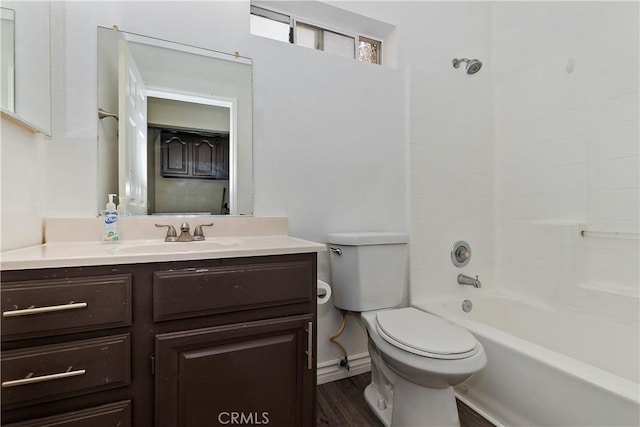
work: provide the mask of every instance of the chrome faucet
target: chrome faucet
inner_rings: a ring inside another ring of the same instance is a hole
[[[479,288],[481,287],[481,283],[478,277],[478,275],[476,275],[475,280],[473,277],[467,276],[463,274],[459,274],[457,277],[457,282],[461,285],[469,285],[474,287],[475,288]]]
[[[203,233],[202,227],[209,226],[213,226],[214,223],[197,225],[192,236],[189,232],[190,230],[190,225],[185,222],[181,224],[180,230],[181,232],[179,236],[178,236],[174,226],[172,225],[167,225],[155,224],[156,227],[167,227],[167,234],[165,238],[165,242],[180,242],[201,241],[205,240],[204,231]]]
[[[189,242],[194,240],[192,235],[189,233],[190,229],[190,227],[188,223],[185,222],[181,224],[180,228],[181,232],[177,240],[179,242]]]

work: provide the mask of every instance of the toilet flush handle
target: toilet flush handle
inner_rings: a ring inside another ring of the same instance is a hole
[[[329,250],[337,255],[342,255],[342,250],[341,248],[329,247]]]

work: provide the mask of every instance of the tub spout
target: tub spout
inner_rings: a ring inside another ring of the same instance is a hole
[[[477,274],[475,278],[462,274],[458,274],[457,279],[458,283],[462,285],[469,285],[474,287],[475,288],[479,288],[482,286]]]

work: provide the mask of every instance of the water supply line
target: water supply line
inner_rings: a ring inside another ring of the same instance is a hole
[[[338,331],[333,335],[329,339],[332,343],[339,347],[343,355],[339,363],[339,367],[345,369],[349,371],[350,369],[347,350],[345,348],[341,343],[336,340],[344,332],[346,325],[347,321],[347,317],[348,311],[342,311],[342,320],[341,325]]]

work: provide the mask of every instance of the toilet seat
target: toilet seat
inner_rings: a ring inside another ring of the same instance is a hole
[[[463,328],[434,315],[410,307],[376,312],[376,328],[381,337],[390,344],[401,349],[417,355],[437,359],[463,359],[475,355],[479,350],[478,342],[472,334]]]

